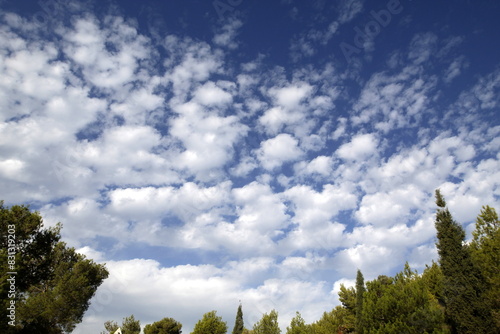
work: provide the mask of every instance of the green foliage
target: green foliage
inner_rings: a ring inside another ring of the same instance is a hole
[[[310,334],[311,330],[310,326],[307,325],[299,312],[296,312],[296,316],[292,319],[289,327],[287,327],[287,334]]]
[[[488,306],[481,297],[485,289],[485,282],[477,265],[473,262],[470,249],[465,244],[465,231],[453,218],[446,206],[445,201],[439,190],[436,190],[436,203],[438,207],[435,224],[437,232],[437,244],[440,265],[444,276],[443,295],[446,308],[447,320],[453,330],[459,333],[490,333],[493,326]]]
[[[116,332],[120,327],[117,322],[113,321],[106,321],[104,324],[105,329],[106,331],[101,332],[101,334],[105,334],[110,333],[112,334]]]
[[[141,330],[140,321],[135,319],[134,315],[131,315],[131,316],[124,318],[121,328],[122,334],[139,334]]]
[[[338,292],[340,302],[341,302],[343,307],[355,314],[356,306],[356,291],[353,287],[347,288],[342,284],[341,283],[339,294]]]
[[[216,311],[212,311],[203,315],[203,318],[197,322],[192,333],[193,334],[225,334],[227,331],[227,326],[226,322],[222,321],[222,317],[217,316]]]
[[[433,261],[431,266],[427,265],[423,273],[422,278],[427,288],[432,295],[437,299],[440,304],[444,306],[444,297],[443,293],[444,285],[444,276],[440,266],[435,262]]]
[[[5,321],[0,322],[0,332],[5,333],[29,332],[52,333],[71,332],[81,320],[89,305],[90,300],[99,286],[109,274],[103,265],[98,265],[76,252],[74,248],[68,248],[65,243],[60,241],[60,224],[52,228],[44,229],[42,217],[36,212],[31,212],[27,206],[13,206],[7,209],[0,200],[0,258],[1,278],[0,292],[2,296],[1,303],[1,309],[2,318],[6,319],[6,304],[10,301],[7,297],[6,272],[16,271],[16,327],[8,326]],[[15,247],[8,247],[8,234],[9,226],[15,229]],[[8,267],[8,250],[15,250],[15,271]]]
[[[470,248],[473,261],[479,268],[484,279],[485,287],[483,297],[484,302],[490,310],[490,316],[495,327],[496,331],[500,333],[500,222],[495,209],[488,206],[484,206],[476,220],[476,226],[473,232],[473,240],[471,243]]]
[[[364,278],[360,270],[357,271],[356,284],[356,313],[355,311],[356,319],[356,333],[361,334],[364,332],[363,319],[362,315],[364,299],[365,287],[364,282]]]
[[[274,310],[273,310],[268,314],[264,314],[260,321],[253,325],[253,333],[256,334],[279,334],[281,333],[281,329],[279,328],[278,319],[278,313]]]
[[[114,334],[118,328],[121,328],[122,334],[139,334],[141,330],[140,321],[135,319],[134,315],[130,315],[132,316],[126,317],[124,318],[120,327],[117,322],[111,321],[107,321],[103,324],[107,332],[101,332],[101,334]]]
[[[354,328],[355,318],[352,312],[341,306],[338,306],[330,312],[325,312],[321,319],[310,325],[311,333],[316,334],[346,333],[354,333]]]
[[[161,320],[145,326],[144,330],[144,334],[182,334],[182,324],[171,318],[165,318]]]
[[[445,329],[443,329],[444,313],[436,298],[434,298],[427,288],[425,280],[414,271],[413,272],[407,263],[403,272],[399,273],[392,279],[385,276],[380,276],[375,281],[366,282],[367,290],[365,294],[363,310],[363,323],[366,333],[446,333]]]
[[[243,314],[242,309],[242,305],[240,304],[238,308],[236,317],[235,322],[234,328],[233,329],[232,334],[243,334],[244,327]]]

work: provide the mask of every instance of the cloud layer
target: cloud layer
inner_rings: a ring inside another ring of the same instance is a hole
[[[264,55],[256,53],[252,60],[238,63],[239,33],[245,22],[236,18],[223,22],[208,41],[171,33],[142,32],[137,22],[113,11],[102,15],[82,11],[54,26],[47,35],[36,21],[11,12],[2,13],[0,33],[0,187],[7,204],[30,203],[41,211],[47,225],[63,222],[63,238],[96,261],[105,262],[112,276],[100,289],[78,331],[101,331],[104,320],[118,320],[133,313],[145,324],[169,316],[183,322],[188,332],[203,313],[215,309],[231,324],[239,301],[243,301],[246,325],[250,327],[262,314],[276,307],[283,328],[299,309],[307,321],[313,321],[336,304],[340,281],[351,284],[358,267],[369,280],[379,274],[391,274],[407,261],[418,270],[435,258],[433,215],[433,191],[440,187],[456,219],[469,229],[482,204],[500,207],[500,127],[498,121],[500,74],[499,68],[463,84],[469,62],[464,54],[449,58],[459,48],[462,38],[443,38],[431,32],[415,32],[410,39],[386,53],[386,65],[362,77],[355,69],[339,66],[338,58],[319,65],[300,63],[287,69],[267,63]],[[327,44],[346,25],[364,10],[362,1],[342,1],[335,21],[322,36],[310,32],[291,40],[291,56],[296,59],[312,56],[296,47],[307,40]],[[448,89],[456,82],[461,82],[451,94]]]

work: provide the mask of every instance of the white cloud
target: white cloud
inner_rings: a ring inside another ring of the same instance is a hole
[[[430,32],[425,33],[417,34],[413,39],[411,43],[408,57],[416,64],[421,64],[429,59],[434,52],[435,52],[436,46],[438,39],[436,35]]]
[[[447,69],[444,74],[444,78],[443,80],[447,83],[449,83],[453,80],[460,75],[463,69],[467,68],[468,65],[466,61],[465,62],[465,57],[461,56],[463,57],[459,57],[452,62]]]
[[[346,23],[350,21],[358,14],[363,10],[363,1],[357,0],[344,0],[340,2],[340,8],[339,21],[341,24]]]
[[[333,263],[336,263],[336,269],[340,274],[345,275],[354,276],[357,269],[361,270],[367,278],[391,272],[397,264],[401,263],[401,259],[405,256],[396,249],[383,246],[366,245],[361,244],[354,247],[338,252],[334,259]]]
[[[421,208],[426,194],[416,187],[411,185],[403,188],[396,189],[388,193],[380,192],[364,196],[362,200],[359,208],[356,214],[357,219],[364,224],[370,224],[388,226],[398,223],[408,221],[409,216],[411,209]]]
[[[238,226],[240,226],[246,230],[257,230],[263,235],[274,237],[279,229],[286,227],[288,216],[286,213],[286,208],[282,200],[278,195],[273,193],[272,189],[267,185],[254,182],[241,188],[234,189],[233,194],[235,199],[235,203],[239,206],[238,212],[238,218],[235,223]]]
[[[300,162],[295,165],[295,170],[298,175],[305,175],[318,174],[326,177],[332,174],[333,168],[333,162],[331,157],[323,156],[319,156],[308,162],[304,161]]]
[[[337,150],[336,154],[343,159],[348,160],[360,160],[375,154],[377,153],[378,140],[374,134],[361,134],[353,137],[351,142],[344,144]]]
[[[278,134],[276,137],[269,139],[262,143],[260,148],[257,152],[257,156],[262,166],[266,169],[271,170],[280,166],[284,163],[297,160],[304,154],[298,146],[298,140],[288,134]]]
[[[230,21],[208,42],[162,33],[153,38],[140,34],[136,22],[108,14],[98,20],[89,13],[83,17],[75,15],[70,26],[58,25],[57,35],[49,42],[28,19],[6,13],[0,27],[0,184],[9,204],[32,203],[39,208],[48,227],[63,221],[63,239],[89,257],[106,263],[112,275],[102,286],[81,326],[82,332],[100,332],[105,320],[119,320],[133,312],[144,324],[161,319],[167,314],[181,321],[188,331],[205,312],[216,308],[228,322],[233,321],[238,301],[242,300],[248,328],[274,307],[279,310],[282,329],[298,309],[310,323],[334,306],[340,282],[352,283],[357,267],[370,279],[380,274],[391,275],[406,260],[420,268],[435,257],[433,191],[441,187],[454,217],[468,228],[483,203],[499,207],[500,127],[490,123],[498,105],[499,70],[470,82],[466,58],[457,54],[464,38],[438,38],[432,33],[416,34],[408,50],[397,49],[387,54],[390,70],[370,74],[370,67],[343,69],[327,58],[324,65],[295,63],[293,67],[272,67],[273,55],[246,55],[242,66],[234,58],[241,21]],[[325,30],[314,26],[294,39],[306,53],[321,55],[320,46],[344,31],[341,25],[351,21],[364,10],[362,1],[342,1],[337,21],[323,20]],[[173,249],[181,255],[160,264],[162,246],[166,252]],[[458,98],[451,104],[445,83],[452,82]],[[144,259],[134,259],[133,247],[144,249]],[[461,81],[469,82],[470,88],[460,91]],[[117,253],[126,259],[116,262]]]
[[[308,97],[309,97],[313,90],[313,87],[306,83],[299,83],[301,84],[293,85],[281,88],[270,88],[269,94],[275,99],[276,103],[284,108],[289,109],[294,109],[298,107],[301,102]]]
[[[324,224],[329,221],[333,217],[337,215],[339,211],[343,210],[352,209],[356,205],[357,197],[353,193],[353,189],[344,184],[342,187],[337,187],[330,184],[325,184],[322,192],[317,192],[306,185],[296,186],[289,189],[283,194],[293,203],[295,216],[292,220],[304,227],[316,226],[319,224]]]
[[[226,47],[230,49],[236,49],[239,43],[235,39],[237,35],[237,30],[242,27],[243,23],[239,20],[233,19],[221,28],[222,31],[214,36],[213,40],[215,44],[221,46]]]
[[[194,103],[190,102],[179,106],[176,109],[181,115],[171,120],[171,134],[180,140],[185,149],[180,154],[176,163],[179,168],[185,168],[197,174],[198,178],[203,179],[211,178],[218,174],[217,169],[225,165],[231,158],[234,151],[233,147],[241,137],[245,135],[248,129],[245,125],[241,124],[236,116],[221,117],[213,115],[205,115],[202,107]]]
[[[65,47],[65,53],[74,61],[82,67],[85,78],[91,82],[94,86],[105,88],[115,88],[133,80],[133,76],[139,60],[147,57],[146,38],[138,34],[135,28],[128,24],[121,17],[106,17],[106,24],[108,30],[104,34],[99,27],[99,23],[94,20],[84,19],[78,19],[75,24],[74,30],[63,34],[67,43]],[[107,45],[112,45],[113,51],[108,50]],[[105,57],[101,57],[104,53]]]
[[[195,100],[199,101],[202,105],[211,106],[217,106],[226,104],[231,103],[232,99],[232,95],[219,88],[214,82],[208,82],[196,90],[195,94]]]

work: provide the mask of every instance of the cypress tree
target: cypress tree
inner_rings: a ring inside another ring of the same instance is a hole
[[[453,218],[446,206],[446,203],[439,190],[436,190],[436,203],[438,207],[435,224],[437,232],[437,246],[439,257],[439,262],[444,276],[443,295],[446,308],[446,313],[447,321],[451,327],[454,333],[487,333],[491,328],[491,324],[485,316],[488,313],[481,304],[482,282],[481,276],[479,270],[475,267],[471,257],[470,251],[465,243],[465,231]]]
[[[362,311],[363,311],[364,295],[365,291],[364,278],[360,270],[358,269],[357,273],[356,282],[356,333],[362,334],[363,332]]]
[[[244,329],[244,323],[243,318],[242,305],[240,304],[238,308],[236,317],[235,322],[234,328],[233,329],[232,334],[242,334]]]

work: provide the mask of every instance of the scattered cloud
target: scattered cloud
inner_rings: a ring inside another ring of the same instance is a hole
[[[336,36],[352,36],[348,24],[367,10],[363,1],[341,1],[333,17],[325,18],[332,6],[316,4],[316,23],[288,36],[292,46],[285,52],[296,62],[282,64],[265,50],[248,48],[254,41],[245,38],[249,30],[259,28],[249,15],[243,20],[232,19],[216,29],[197,31],[144,31],[142,23],[112,10],[99,14],[77,12],[44,30],[29,16],[3,12],[0,24],[0,184],[6,204],[26,203],[41,211],[47,227],[62,221],[64,240],[98,262],[106,264],[112,276],[100,288],[78,331],[101,331],[104,320],[119,320],[133,312],[144,325],[170,315],[191,329],[202,314],[214,308],[230,322],[241,299],[248,328],[264,314],[276,307],[283,329],[298,309],[309,323],[339,303],[336,296],[341,284],[352,285],[356,269],[361,269],[367,279],[396,272],[406,260],[419,270],[437,256],[434,245],[434,190],[440,187],[455,218],[470,231],[475,216],[485,203],[499,208],[500,128],[498,121],[500,74],[497,64],[485,63],[482,71],[464,49],[467,39],[442,30],[432,32],[404,26],[396,44],[361,61],[359,69],[341,64],[329,49]],[[299,11],[293,22],[304,19]]]

